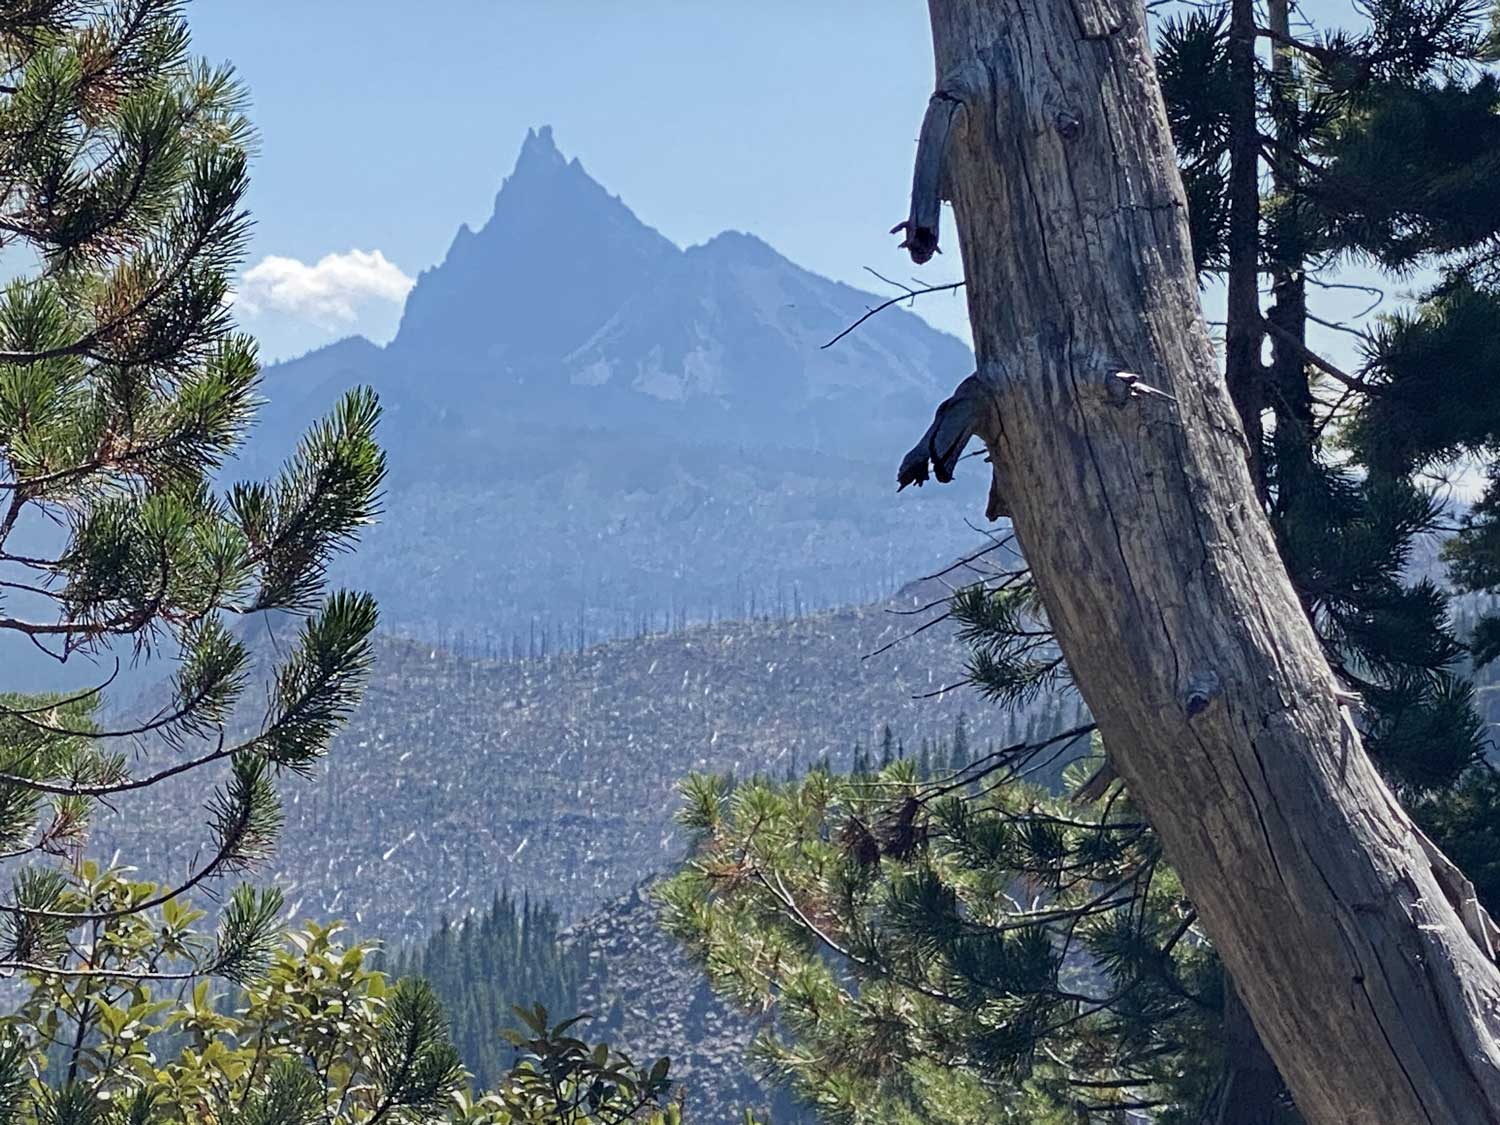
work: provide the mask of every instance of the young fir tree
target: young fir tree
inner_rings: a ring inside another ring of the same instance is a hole
[[[1462,455],[1496,461],[1500,197],[1492,190],[1500,124],[1496,82],[1477,68],[1495,42],[1478,4],[1381,0],[1361,30],[1292,34],[1286,6],[1238,0],[1223,11],[1196,7],[1163,23],[1158,63],[1188,188],[1197,259],[1205,279],[1227,274],[1226,364],[1259,489],[1296,588],[1352,698],[1350,716],[1396,791],[1492,905],[1500,905],[1500,807],[1447,598],[1431,579],[1408,573],[1415,552],[1449,517],[1424,480]],[[1112,1121],[1131,1107],[1165,1120],[1296,1121],[1295,1109],[1195,924],[1195,914],[1109,770],[1069,776],[1084,798],[1068,803],[1027,787],[1081,732],[1007,748],[929,785],[897,774],[775,791],[688,786],[687,821],[701,834],[698,858],[667,891],[675,928],[702,953],[716,982],[747,999],[777,997],[783,1035],[764,1044],[767,1061],[839,1120],[942,1120],[959,1087],[1001,1091],[993,1117]],[[970,678],[998,703],[1012,705],[1063,685],[1067,675],[1023,565],[957,597],[951,610],[973,647]],[[1352,263],[1390,272],[1394,282],[1418,265],[1438,277],[1409,309],[1346,323],[1364,359],[1354,374],[1310,347],[1310,326],[1338,320],[1321,307],[1344,292],[1338,269]],[[1459,585],[1487,590],[1497,578],[1494,483],[1445,549]],[[1500,625],[1478,625],[1473,657],[1482,663],[1500,650]]]
[[[857,775],[868,774],[871,770],[869,755],[860,742],[856,741],[852,754],[852,770]]]
[[[883,769],[891,765],[897,758],[895,737],[891,727],[888,723],[883,726],[880,744],[880,753],[879,768]]]
[[[967,767],[971,758],[967,730],[967,717],[961,712],[956,720],[950,745],[948,749],[947,764],[950,771],[961,771]]]
[[[454,925],[445,920],[420,948],[403,951],[395,960],[390,974],[397,979],[420,978],[428,982],[448,1012],[452,1040],[478,1088],[490,1088],[512,1067],[513,1048],[500,1037],[499,1030],[514,1023],[514,1010],[541,1005],[550,1012],[576,1012],[579,988],[589,966],[588,950],[582,944],[566,949],[560,940],[557,915],[550,908],[498,893],[487,911]]]
[[[385,463],[373,437],[379,410],[372,393],[355,391],[308,434],[278,479],[216,491],[214,477],[250,427],[259,376],[253,342],[233,331],[228,282],[242,255],[249,223],[242,206],[250,132],[233,75],[194,60],[180,4],[169,0],[32,0],[0,11],[0,159],[7,188],[0,200],[0,238],[14,277],[0,294],[0,638],[6,658],[98,670],[94,685],[66,694],[0,697],[0,847],[9,862],[10,885],[0,900],[0,974],[76,983],[77,1003],[62,1006],[43,1033],[66,1044],[62,1082],[81,1080],[80,1059],[95,1035],[153,981],[178,981],[209,973],[242,980],[272,953],[281,898],[277,890],[225,889],[215,940],[180,942],[166,925],[145,945],[111,946],[113,927],[169,909],[184,889],[218,887],[268,854],[281,824],[277,779],[310,771],[359,695],[377,610],[367,595],[325,591],[327,565],[375,514]],[[199,817],[204,841],[194,868],[129,886],[84,857],[92,818],[103,808],[127,814],[133,793],[187,772],[204,779]],[[99,701],[123,661],[151,652],[173,661],[169,699],[151,716],[107,724]],[[273,612],[296,615],[301,629],[269,676],[268,699],[251,701],[251,654],[231,626],[238,618]],[[238,719],[242,701],[260,721]]]

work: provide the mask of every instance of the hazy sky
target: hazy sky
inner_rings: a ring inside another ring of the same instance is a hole
[[[883,291],[863,267],[907,280],[917,273],[886,231],[906,213],[911,160],[932,77],[925,5],[916,0],[763,0],[743,4],[679,0],[435,0],[419,5],[391,0],[195,0],[188,8],[200,54],[235,63],[252,94],[262,141],[250,201],[258,226],[241,290],[243,323],[260,337],[267,358],[289,356],[356,331],[383,341],[395,330],[402,297],[418,273],[441,260],[459,224],[481,225],[529,127],[552,123],[559,146],[647,222],[681,245],[701,242],[724,229],[746,229],[818,273]],[[927,297],[917,310],[941,328],[967,335],[961,295]],[[959,277],[958,254],[952,250],[920,270],[923,281],[942,283]],[[1350,0],[1318,0],[1319,12],[1348,12]],[[1353,359],[1346,342],[1328,341],[1338,357]]]

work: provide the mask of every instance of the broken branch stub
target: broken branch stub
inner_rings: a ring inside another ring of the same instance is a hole
[[[921,439],[904,457],[898,470],[898,492],[912,484],[920,486],[929,479],[929,467],[939,483],[951,483],[956,464],[972,438],[978,435],[989,445],[992,436],[998,433],[999,424],[994,412],[992,399],[976,371],[959,384],[953,395],[938,406],[933,421]],[[998,470],[991,457],[992,477],[986,516],[992,521],[1009,514],[999,483]]]
[[[966,99],[975,81],[983,79],[982,69],[967,65],[956,70],[931,96],[923,119],[914,166],[909,216],[890,231],[906,235],[899,248],[907,250],[913,262],[921,266],[941,251],[939,245],[942,202],[949,198],[949,155],[955,135],[961,131]],[[928,478],[928,468],[940,483],[950,483],[955,466],[972,437],[979,436],[991,450],[999,435],[999,417],[977,371],[959,384],[952,396],[939,405],[929,429],[902,461],[898,471],[898,492],[910,484],[923,485]],[[985,517],[993,522],[1009,514],[995,458],[989,457],[992,471]]]
[[[909,217],[892,228],[891,233],[905,233],[899,248],[907,250],[915,264],[924,264],[940,251],[939,240],[942,200],[946,198],[945,167],[950,138],[963,105],[959,95],[941,88],[930,97],[920,133],[914,171]]]

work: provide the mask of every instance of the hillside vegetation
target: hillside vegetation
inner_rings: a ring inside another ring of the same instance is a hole
[[[426,935],[439,915],[487,905],[499,886],[546,901],[566,920],[576,919],[679,858],[684,842],[672,822],[676,783],[690,771],[801,772],[826,754],[837,767],[852,764],[856,743],[873,750],[886,723],[909,749],[947,736],[966,712],[974,752],[1020,728],[1027,718],[983,705],[969,689],[939,692],[963,677],[964,649],[944,624],[925,631],[874,657],[864,658],[923,620],[894,613],[896,602],[794,619],[729,622],[610,642],[578,652],[520,661],[477,660],[398,638],[377,638],[375,669],[365,698],[312,781],[286,786],[287,845],[267,868],[299,917],[345,919],[360,933],[392,940]],[[183,836],[181,808],[207,797],[207,781],[194,778],[123,802],[105,829],[144,862],[186,864],[200,842]],[[911,609],[924,597],[919,591],[900,604]]]

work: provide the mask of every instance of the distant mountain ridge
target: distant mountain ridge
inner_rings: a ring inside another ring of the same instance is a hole
[[[380,434],[392,460],[385,518],[356,555],[340,563],[338,578],[376,592],[389,627],[425,637],[463,627],[503,636],[539,621],[568,624],[591,637],[616,636],[652,614],[741,615],[752,597],[827,606],[867,601],[972,545],[975,537],[962,520],[979,505],[980,477],[966,494],[894,493],[894,466],[929,421],[932,409],[972,367],[969,349],[903,309],[892,308],[831,349],[820,346],[881,298],[806,272],[752,235],[730,232],[684,250],[648,226],[557,148],[549,128],[530,132],[484,226],[460,229],[442,263],[422,273],[408,299],[397,337],[383,349],[359,337],[345,340],[265,371],[267,405],[237,472],[264,474],[291,450],[299,434],[350,385],[367,382],[380,392],[387,414]]]

